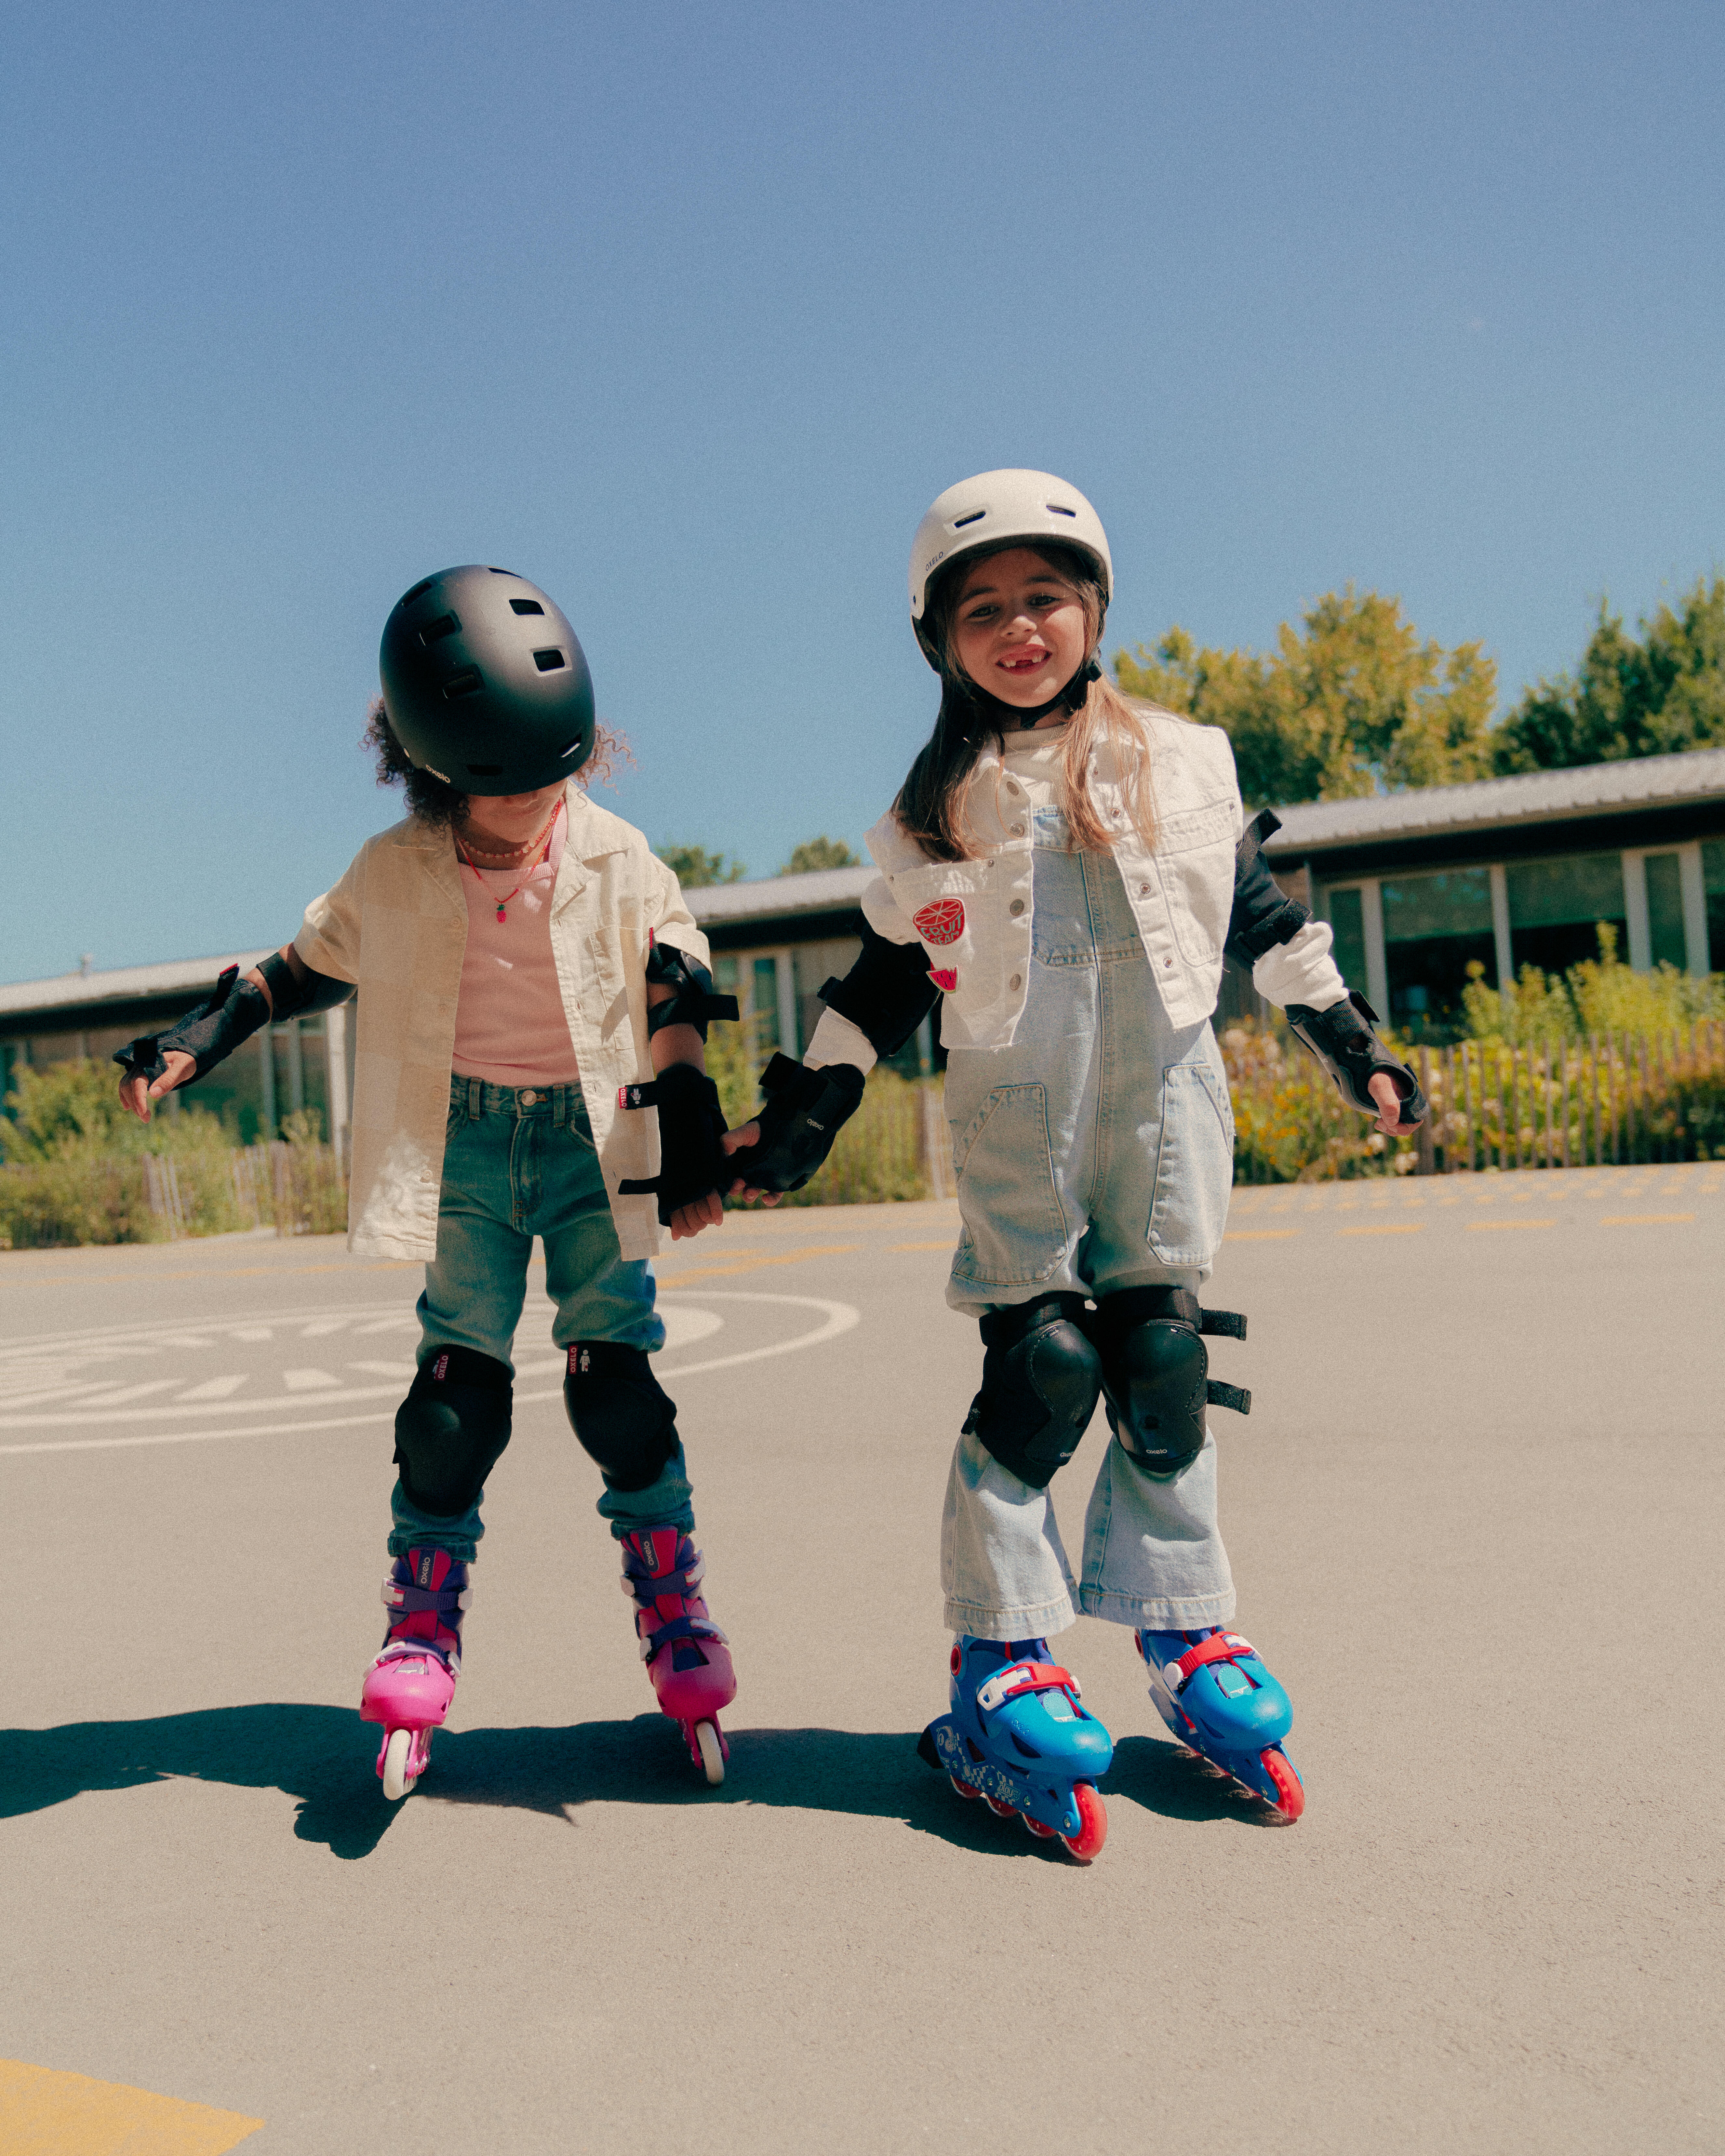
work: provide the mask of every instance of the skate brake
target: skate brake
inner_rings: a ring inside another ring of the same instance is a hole
[[[1082,1696],[1077,1680],[1065,1667],[1041,1662],[1024,1661],[1008,1666],[987,1680],[977,1691],[974,1702],[980,1711],[992,1712],[1012,1697],[1051,1689],[1065,1689],[1076,1697]]]

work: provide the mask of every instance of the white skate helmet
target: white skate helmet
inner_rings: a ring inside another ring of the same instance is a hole
[[[911,619],[924,653],[938,671],[938,656],[932,652],[922,627],[930,585],[936,572],[967,552],[1012,541],[1052,540],[1077,549],[1094,562],[1101,585],[1105,610],[1111,596],[1111,561],[1106,532],[1094,507],[1075,487],[1051,475],[1029,470],[1009,469],[982,474],[960,482],[939,495],[922,519],[913,541],[908,575]]]

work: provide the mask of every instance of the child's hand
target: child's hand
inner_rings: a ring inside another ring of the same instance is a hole
[[[674,1211],[670,1224],[670,1234],[673,1241],[696,1236],[706,1227],[722,1224],[723,1209],[721,1194],[716,1189]]]
[[[1379,1070],[1370,1078],[1368,1089],[1381,1111],[1375,1127],[1387,1136],[1413,1135],[1419,1127],[1417,1123],[1404,1124],[1399,1119],[1401,1100],[1393,1079],[1387,1072]]]
[[[728,1154],[757,1143],[760,1137],[759,1121],[752,1121],[738,1129],[726,1132],[721,1141],[724,1151]],[[761,1199],[767,1206],[777,1206],[783,1194],[763,1191],[747,1186],[740,1178],[731,1185],[729,1195],[747,1199]]]
[[[151,1120],[151,1105],[184,1082],[196,1070],[196,1058],[183,1050],[169,1048],[162,1051],[167,1070],[151,1084],[139,1073],[122,1079],[119,1090],[122,1106],[146,1122]]]

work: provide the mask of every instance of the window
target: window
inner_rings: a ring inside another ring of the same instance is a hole
[[[1647,855],[1644,860],[1649,920],[1650,961],[1654,967],[1667,963],[1681,971],[1686,965],[1687,958],[1679,859],[1675,851]]]
[[[1497,973],[1489,871],[1479,867],[1384,880],[1380,886],[1391,1020],[1399,1028],[1418,1033],[1429,1027],[1453,1025],[1460,1019],[1469,965],[1479,963],[1489,981]]]
[[[1725,970],[1725,839],[1703,841],[1701,850],[1707,929],[1711,955],[1706,962],[1712,969]]]
[[[763,1056],[781,1050],[778,990],[778,960],[773,956],[754,958],[752,968],[752,986],[750,1006],[755,1022],[755,1046]]]
[[[1506,870],[1513,966],[1517,975],[1529,963],[1548,973],[1561,973],[1579,962],[1599,956],[1597,927],[1601,922],[1615,929],[1618,958],[1627,961],[1626,911],[1621,855],[1614,852],[1507,865]]]
[[[1324,896],[1327,914],[1332,927],[1332,956],[1348,987],[1366,994],[1368,978],[1363,893],[1358,886],[1328,890]]]

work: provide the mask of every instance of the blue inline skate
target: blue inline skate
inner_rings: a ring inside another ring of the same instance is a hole
[[[1111,1765],[1113,1747],[1107,1729],[1079,1703],[1080,1686],[1069,1671],[1050,1662],[1046,1641],[1039,1639],[1007,1643],[961,1635],[951,1651],[951,1708],[926,1729],[917,1749],[927,1765],[946,1772],[961,1798],[982,1798],[999,1817],[1019,1816],[1037,1838],[1058,1838],[1077,1861],[1088,1864],[1101,1849],[1106,1835],[1106,1814],[1093,1784]]]
[[[1151,1697],[1166,1724],[1178,1741],[1292,1823],[1304,1809],[1304,1786],[1281,1746],[1293,1719],[1289,1696],[1240,1634],[1214,1627],[1190,1631],[1141,1630],[1134,1636],[1149,1673]]]

